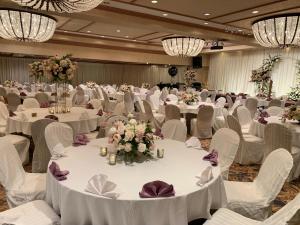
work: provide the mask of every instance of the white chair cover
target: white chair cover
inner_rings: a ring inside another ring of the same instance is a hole
[[[136,96],[137,101],[136,104],[137,108],[140,113],[145,113],[145,111],[144,107],[143,102],[139,96]]]
[[[120,102],[118,103],[117,103],[115,108],[112,114],[117,116],[118,114],[118,116],[125,115],[126,113],[126,108],[124,102]]]
[[[14,111],[15,111],[20,104],[21,104],[21,100],[19,96],[15,93],[8,93],[7,95],[8,109]]]
[[[221,169],[221,171],[223,178],[227,180],[228,178],[229,169],[232,164],[233,163],[239,146],[240,140],[240,138],[238,134],[234,131],[230,129],[226,128],[221,128],[213,135],[209,150],[210,152],[215,149],[218,153],[219,164]]]
[[[159,109],[160,101],[160,95],[154,94],[153,94],[149,96],[149,99],[153,110],[157,110]]]
[[[166,100],[169,93],[168,89],[166,87],[162,89],[162,92],[160,96],[160,100],[165,101]]]
[[[212,125],[214,110],[212,106],[208,106],[204,105],[205,106],[200,107],[198,113],[197,118],[192,119],[191,122],[191,132],[193,136],[201,138],[211,138],[212,136]]]
[[[293,165],[293,161],[292,157],[290,153],[284,149],[277,149],[270,154],[265,161],[261,167],[258,175],[253,182],[243,182],[225,181],[225,187],[228,201],[227,208],[247,217],[258,220],[263,220],[267,218],[271,212],[270,207],[271,204],[275,199],[282,187],[288,176]]]
[[[126,92],[124,95],[124,99],[125,107],[127,113],[131,113],[134,112],[134,103],[130,92]]]
[[[250,111],[244,106],[239,106],[237,109],[237,114],[239,122],[242,128],[242,131],[246,133],[248,132],[250,125],[252,121],[252,119]]]
[[[224,108],[224,107],[226,103],[226,99],[223,97],[219,97],[221,98],[218,98],[216,102],[216,106],[219,107]]]
[[[164,138],[171,139],[183,142],[185,142],[187,135],[187,129],[186,125],[181,122],[180,120],[172,119],[173,120],[169,120],[163,124],[162,129],[161,131],[164,137]]]
[[[40,105],[38,101],[36,100],[38,99],[32,98],[26,98],[25,100],[24,98],[23,105],[25,109],[37,108],[40,108]]]
[[[276,106],[272,106],[268,108],[267,107],[266,112],[271,116],[277,116],[281,117],[282,116],[284,112],[283,108]]]
[[[99,99],[91,99],[89,102],[94,108],[95,109],[99,110],[102,109],[102,101]]]
[[[251,114],[251,118],[255,118],[254,117],[257,111],[258,101],[256,98],[248,98],[247,100],[246,98],[245,105],[249,110]]]
[[[215,103],[216,95],[217,95],[216,91],[212,91],[210,97],[211,102],[214,103]],[[225,102],[226,102],[226,101],[225,100]]]
[[[168,96],[167,94],[167,99],[168,99],[172,102],[177,102],[178,101],[178,97],[177,96],[173,94],[169,94]]]
[[[9,112],[6,105],[2,102],[0,102],[0,127],[6,127],[7,123],[7,120],[9,116]]]
[[[6,97],[7,93],[6,89],[4,87],[0,87],[0,96]]]
[[[150,103],[148,101],[144,100],[143,103],[145,111],[145,121],[151,121],[153,125],[157,128],[161,129],[163,121],[164,121],[164,116],[160,114],[153,114]]]
[[[24,204],[17,207],[0,213],[0,224],[5,224],[28,225],[59,225],[60,223],[60,218],[46,202],[41,200],[38,200],[30,202]]]
[[[228,104],[228,108],[231,109],[232,108],[234,104],[232,99],[230,95],[229,96],[227,93],[226,98]],[[236,100],[237,102],[237,99]]]
[[[200,97],[202,102],[206,102],[208,95],[208,91],[206,90],[202,90],[201,94],[200,92]]]
[[[35,96],[36,100],[40,103],[38,104],[48,103],[49,101],[49,95],[45,93],[42,92],[40,93],[35,94]]]
[[[51,123],[45,128],[45,137],[47,145],[50,151],[51,155],[53,155],[53,149],[56,145],[60,143],[65,147],[71,146],[73,142],[73,132],[72,128],[68,125],[63,123],[55,122]]]

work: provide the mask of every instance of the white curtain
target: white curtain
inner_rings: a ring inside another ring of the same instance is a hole
[[[216,53],[211,55],[208,80],[208,88],[213,89],[221,90],[224,92],[233,92],[238,93],[243,92],[251,95],[255,95],[255,87],[254,83],[249,82],[251,75],[251,71],[260,67],[264,59],[268,57],[268,55],[280,55],[282,59],[274,68],[272,71],[273,89],[274,94],[277,96],[285,95],[290,91],[290,87],[295,85],[296,81],[296,64],[297,60],[300,60],[300,49],[296,48],[288,48],[286,49],[277,49],[255,50]]]
[[[150,83],[152,86],[161,82],[166,83],[171,83],[171,78],[168,73],[168,67],[155,65],[142,65],[120,64],[91,63],[91,62],[78,62],[78,70],[73,81],[75,85],[88,81],[94,81],[100,84],[121,84],[125,83],[140,86],[144,82]],[[30,81],[28,70],[28,64],[38,60],[38,59],[25,58],[7,57],[0,57],[0,80],[2,84],[6,80],[13,80],[18,81],[22,83],[25,81]],[[178,72],[177,76],[173,80],[173,82],[183,82],[183,75],[187,67],[182,66],[178,66]]]

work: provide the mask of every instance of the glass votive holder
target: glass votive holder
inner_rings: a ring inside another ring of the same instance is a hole
[[[164,156],[164,149],[157,149],[157,157],[159,158],[163,158]]]
[[[116,154],[113,153],[109,155],[109,164],[112,165],[116,165],[116,158],[117,160]]]
[[[33,114],[32,112],[32,117],[37,117],[37,113],[35,111]]]
[[[107,148],[108,147],[100,147],[100,155],[104,157],[105,156],[107,156],[107,151],[108,153]]]

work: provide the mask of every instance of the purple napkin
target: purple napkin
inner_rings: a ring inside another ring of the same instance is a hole
[[[103,116],[103,111],[104,110],[100,109],[97,114],[99,116]]]
[[[267,124],[269,122],[267,121],[266,121],[264,117],[260,117],[258,120],[259,123],[263,124]]]
[[[70,172],[66,170],[62,171],[61,172],[59,165],[55,162],[53,161],[49,167],[49,169],[52,175],[59,181],[65,180],[68,178],[66,177],[69,173]]]
[[[166,98],[166,100],[167,102],[172,101],[168,98]]]
[[[40,108],[48,108],[50,106],[49,102],[44,102],[40,104]]]
[[[260,111],[260,115],[258,116],[265,118],[269,117],[270,116],[267,111]]]
[[[46,116],[45,117],[45,118],[54,120],[59,121],[58,117],[54,115],[48,115]]]
[[[89,142],[88,137],[84,134],[77,134],[75,138],[74,139],[73,146],[76,146],[85,145]]]
[[[162,181],[155,181],[151,182],[144,184],[141,192],[139,192],[139,196],[142,198],[149,198],[166,197],[170,197],[175,195],[175,192],[173,186],[174,185],[170,185]]]
[[[94,109],[93,105],[90,103],[89,102],[86,106],[86,109]]]
[[[218,152],[216,150],[212,150],[212,152],[207,155],[203,157],[203,160],[208,161],[210,162],[212,166],[217,166],[218,164]]]
[[[9,117],[13,117],[17,115],[13,112],[14,111],[9,110]]]
[[[26,96],[28,95],[24,92],[22,92],[21,91],[20,96]]]
[[[161,131],[161,129],[157,128],[154,133],[154,135],[155,135],[161,138],[162,139],[164,139],[164,137]]]

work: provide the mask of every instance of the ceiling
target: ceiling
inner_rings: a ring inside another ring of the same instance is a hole
[[[251,23],[255,20],[263,16],[291,12],[300,12],[300,0],[200,0],[157,0],[156,5],[149,0],[106,0],[101,5],[91,11],[72,14],[60,14],[50,13],[58,19],[57,30],[54,36],[49,42],[109,49],[116,49],[128,51],[135,51],[158,54],[164,54],[161,44],[161,38],[178,35],[201,37],[206,40],[208,44],[203,52],[210,52],[209,47],[210,40],[223,40],[225,46],[224,50],[235,50],[250,47],[259,47],[254,39],[251,30]],[[0,0],[0,6],[9,6],[18,7],[9,0]]]

